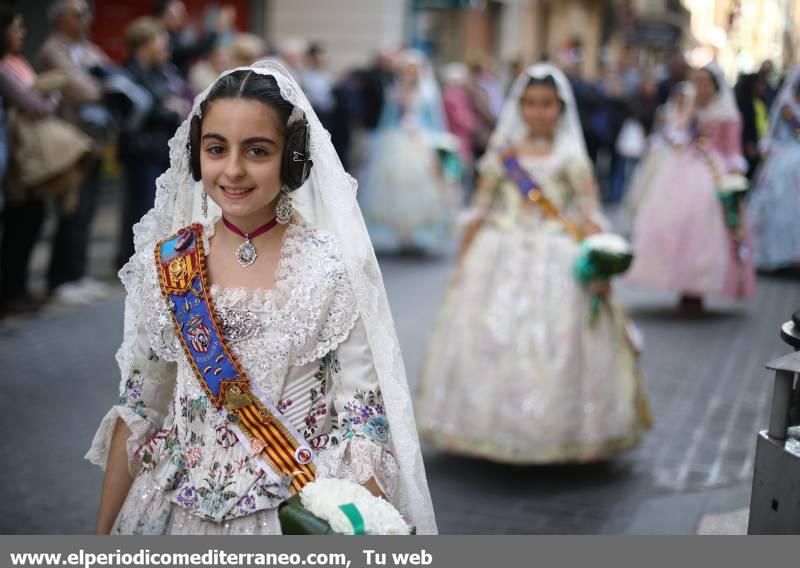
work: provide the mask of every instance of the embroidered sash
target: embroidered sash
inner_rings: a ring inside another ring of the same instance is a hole
[[[583,239],[583,234],[577,225],[562,215],[557,205],[545,196],[541,187],[524,169],[519,162],[518,158],[512,149],[508,149],[501,154],[501,159],[505,174],[515,183],[522,194],[523,198],[528,199],[538,206],[544,215],[559,221],[569,234],[579,241]]]
[[[202,238],[203,226],[196,224],[182,229],[156,245],[155,256],[162,294],[170,310],[177,335],[198,382],[214,406],[223,414],[240,441],[268,475],[285,488],[289,495],[299,493],[306,484],[314,480],[316,473],[316,456],[301,434],[297,432],[267,398],[251,384],[234,355],[225,343],[220,324],[210,297]]]

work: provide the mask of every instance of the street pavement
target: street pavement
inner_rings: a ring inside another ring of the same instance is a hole
[[[620,288],[617,293],[645,335],[644,365],[655,424],[640,447],[612,463],[586,466],[512,467],[442,454],[424,444],[423,449],[431,492],[441,533],[689,534],[714,531],[714,518],[725,519],[724,532],[744,532],[757,430],[766,428],[772,383],[764,364],[789,350],[779,339],[779,326],[800,304],[800,276],[760,277],[757,300],[750,306],[713,305],[709,314],[689,319],[674,312],[675,297]],[[103,472],[82,459],[102,415],[116,401],[119,377],[114,358],[122,333],[122,290],[118,287],[110,299],[81,308],[51,309],[37,318],[0,321],[0,363],[3,391],[0,404],[4,435],[0,440],[3,465],[0,469],[0,533],[91,533]],[[424,355],[430,330],[447,281],[451,258],[391,257],[380,260],[412,388]],[[92,273],[99,278],[110,279],[115,221],[108,206],[98,221],[92,246]],[[46,253],[46,244],[37,249],[36,276],[40,276]]]

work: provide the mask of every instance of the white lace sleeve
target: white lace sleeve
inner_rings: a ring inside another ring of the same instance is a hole
[[[177,372],[177,366],[160,358],[152,349],[146,328],[144,315],[141,310],[144,276],[142,272],[148,268],[137,257],[123,270],[135,270],[141,273],[123,275],[128,293],[126,304],[125,338],[117,356],[122,375],[119,403],[111,408],[102,420],[93,440],[91,447],[84,458],[105,469],[113,433],[118,419],[122,419],[131,431],[127,444],[130,472],[134,477],[141,464],[135,456],[142,446],[149,442],[153,434],[163,425],[174,390]],[[131,314],[136,314],[132,321],[127,317]],[[126,276],[133,278],[126,281]]]
[[[333,375],[333,402],[342,442],[321,451],[319,469],[321,477],[345,478],[358,483],[363,483],[373,478],[387,497],[403,512],[405,504],[394,502],[398,478],[398,468],[393,455],[391,433],[370,349],[367,342],[363,323],[359,318],[347,339],[338,347],[332,367]]]

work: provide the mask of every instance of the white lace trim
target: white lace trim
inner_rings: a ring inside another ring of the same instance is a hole
[[[407,503],[396,503],[399,472],[395,459],[390,452],[371,441],[360,437],[354,437],[335,446],[323,450],[318,457],[318,477],[344,479],[357,483],[363,484],[373,477],[386,496],[401,512],[405,510]]]
[[[105,470],[114,431],[118,420],[123,420],[131,432],[131,436],[127,440],[128,465],[131,476],[135,477],[141,466],[140,462],[134,457],[136,452],[149,441],[156,429],[154,425],[144,417],[140,416],[127,406],[117,405],[112,407],[102,420],[94,438],[91,446],[84,458]]]
[[[335,348],[347,338],[359,315],[352,286],[334,238],[318,229],[302,224],[293,224],[286,230],[274,289],[223,288],[213,284],[210,291],[216,307],[222,310],[240,309],[257,315],[262,324],[262,331],[235,344],[233,349],[253,383],[272,399],[276,400],[290,366],[302,366],[323,356]],[[138,254],[145,277],[130,279],[126,282],[129,294],[140,294],[142,306],[153,306],[142,313],[151,346],[157,355],[168,361],[182,361],[184,356],[173,326],[172,317],[161,293],[156,273],[153,246],[150,251]],[[200,396],[200,389],[187,389]]]

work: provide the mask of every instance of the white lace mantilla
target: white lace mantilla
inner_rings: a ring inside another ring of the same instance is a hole
[[[277,402],[289,367],[303,365],[320,358],[345,340],[358,317],[354,296],[344,264],[340,260],[338,248],[333,238],[321,230],[296,222],[286,230],[273,290],[254,290],[240,288],[223,288],[212,284],[210,291],[224,331],[249,378],[273,403]],[[173,326],[171,314],[164,300],[159,286],[153,251],[143,255],[142,305],[155,307],[142,313],[153,351],[163,359],[185,364],[183,351]],[[187,394],[200,396],[203,392],[195,380],[185,386]],[[205,231],[213,235],[211,228]]]

